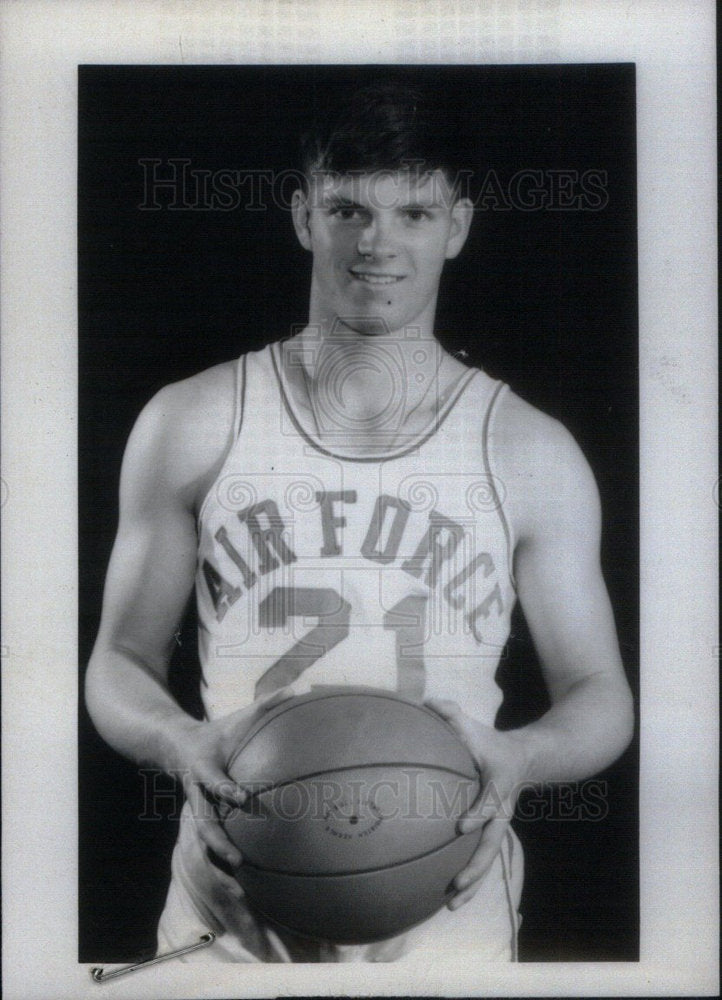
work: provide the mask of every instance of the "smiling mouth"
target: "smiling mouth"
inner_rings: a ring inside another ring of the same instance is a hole
[[[378,286],[395,284],[404,279],[403,276],[368,272],[350,269],[349,273],[356,279],[370,285],[374,285]]]

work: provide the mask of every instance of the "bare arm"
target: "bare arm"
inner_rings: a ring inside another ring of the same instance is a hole
[[[619,651],[612,611],[600,567],[600,503],[592,473],[573,439],[560,425],[517,400],[509,406],[503,451],[508,457],[503,474],[508,493],[507,514],[516,531],[515,569],[519,596],[541,664],[552,707],[538,720],[517,730],[502,733],[468,718],[454,703],[437,702],[432,705],[456,727],[477,757],[488,795],[459,826],[464,832],[485,826],[481,844],[469,866],[455,881],[459,892],[450,905],[455,908],[472,897],[498,851],[515,806],[519,790],[525,782],[579,780],[598,772],[615,760],[629,744],[633,725],[632,701]]]
[[[519,518],[520,532],[515,564],[519,597],[535,646],[552,703],[550,710],[538,721],[515,732],[525,747],[527,776],[534,781],[574,780],[587,777],[612,763],[629,744],[633,723],[632,701],[620,655],[613,614],[600,566],[601,515],[598,491],[590,468],[570,435],[557,424],[550,424],[545,448],[536,451],[545,458],[536,472],[538,487],[530,489],[533,499],[526,506],[528,516]]]
[[[181,778],[204,842],[234,866],[241,860],[219,824],[217,813],[208,809],[207,800],[237,805],[245,795],[225,774],[225,762],[241,734],[267,706],[282,697],[251,706],[213,722],[200,722],[182,711],[167,687],[169,661],[175,635],[193,585],[197,558],[196,512],[225,455],[232,423],[233,384],[232,368],[221,366],[191,380],[171,386],[159,393],[141,414],[127,446],[121,478],[119,527],[107,575],[100,629],[86,676],[86,704],[100,734],[120,753],[139,763],[154,765]]]
[[[169,452],[172,416],[176,405],[168,389],[155,398],[141,415],[128,442],[121,477],[119,526],[106,580],[101,625],[86,676],[86,699],[91,716],[101,734],[116,750],[139,763],[153,763],[169,771],[179,766],[176,749],[182,731],[194,721],[182,711],[167,690],[167,675],[173,639],[194,582],[195,534],[191,502],[181,487],[183,474],[172,475]]]

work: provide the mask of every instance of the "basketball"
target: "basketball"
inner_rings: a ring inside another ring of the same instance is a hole
[[[471,806],[480,789],[479,774],[471,754],[445,720],[429,709],[388,691],[353,687],[322,690],[290,699],[270,710],[248,733],[228,761],[228,774],[251,792],[244,804],[225,819],[225,829],[244,857],[237,875],[249,902],[267,919],[298,934],[338,943],[365,943],[393,936],[435,914],[452,895],[451,881],[470,859],[480,839],[480,830],[460,836],[456,830],[458,818]]]

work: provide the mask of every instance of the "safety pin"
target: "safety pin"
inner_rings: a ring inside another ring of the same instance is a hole
[[[175,951],[160,955],[142,962],[122,967],[107,973],[102,967],[93,967],[90,971],[91,976],[95,982],[102,983],[125,974],[189,953],[211,945],[216,940],[216,934],[209,931],[201,936],[198,942]]]

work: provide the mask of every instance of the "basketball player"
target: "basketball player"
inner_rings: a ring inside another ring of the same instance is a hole
[[[474,209],[459,183],[460,162],[421,93],[395,85],[365,89],[305,144],[305,182],[293,196],[293,222],[298,240],[313,257],[308,324],[296,336],[163,389],[142,412],[128,444],[122,472],[120,525],[107,577],[102,622],[87,676],[87,703],[100,733],[123,755],[182,777],[186,798],[169,893],[159,929],[159,950],[179,949],[210,929],[220,936],[198,961],[442,961],[457,949],[468,962],[515,958],[523,856],[509,824],[522,783],[582,780],[609,765],[628,745],[633,712],[599,560],[600,514],[596,487],[588,465],[566,430],[481,371],[467,368],[443,349],[433,334],[437,292],[445,261],[462,252]],[[233,873],[242,860],[219,823],[222,812],[243,802],[245,791],[231,782],[223,768],[237,741],[270,706],[311,686],[342,684],[392,689],[430,705],[452,724],[478,761],[486,793],[459,825],[461,830],[484,829],[477,852],[457,878],[449,907],[404,935],[371,945],[349,946],[306,940],[266,923],[247,906]],[[493,728],[501,696],[494,677],[517,596],[522,604],[549,689],[551,708],[539,721],[507,733]],[[167,675],[174,635],[194,584],[199,614],[204,722],[186,715],[168,692]]]

